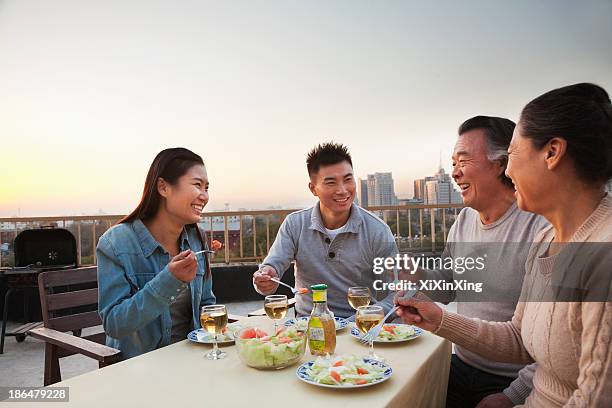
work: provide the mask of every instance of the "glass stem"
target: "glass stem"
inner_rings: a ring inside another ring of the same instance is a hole
[[[373,341],[370,341],[369,344],[369,356],[372,358],[374,358],[375,354],[374,355],[374,350]]]
[[[219,353],[218,345],[217,342],[218,342],[217,338],[217,334],[215,332],[213,347],[213,355],[217,356]]]

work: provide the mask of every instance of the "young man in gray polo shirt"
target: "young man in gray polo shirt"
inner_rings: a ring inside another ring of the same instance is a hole
[[[380,303],[387,311],[392,305],[393,294],[376,293],[373,288],[374,280],[389,281],[389,274],[378,275],[373,273],[374,258],[396,256],[397,247],[389,227],[375,215],[354,204],[356,185],[351,158],[347,148],[341,144],[327,143],[316,147],[307,155],[307,168],[310,179],[309,190],[320,200],[314,206],[288,215],[282,224],[275,240],[259,271],[254,274],[253,283],[258,292],[265,295],[274,293],[279,285],[269,279],[282,276],[291,263],[295,261],[295,286],[309,288],[312,284],[324,283],[328,284],[328,306],[337,317],[348,317],[356,313],[347,302],[347,289],[353,286],[367,286],[378,299],[385,297]],[[309,315],[312,309],[312,296],[308,294],[296,296],[295,310],[298,316]]]

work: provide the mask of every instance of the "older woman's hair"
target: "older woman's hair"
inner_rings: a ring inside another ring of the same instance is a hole
[[[588,83],[581,83],[553,90],[542,95],[529,102],[523,109],[519,123],[520,135],[530,139],[536,148],[541,149],[554,137],[561,137],[567,141],[567,154],[573,161],[578,176],[586,182],[604,183],[612,177],[612,107],[609,95],[604,89],[596,85]]]
[[[499,177],[501,182],[508,187],[513,187],[512,180],[505,175],[505,170],[508,160],[508,149],[513,133],[515,126],[514,122],[506,118],[485,116],[480,115],[468,119],[459,126],[458,133],[460,136],[467,132],[475,129],[479,129],[483,130],[486,136],[488,150],[487,155],[488,160],[493,161],[501,161],[504,170]]]

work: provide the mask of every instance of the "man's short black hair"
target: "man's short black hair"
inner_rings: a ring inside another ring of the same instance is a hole
[[[352,160],[348,149],[345,145],[331,142],[319,144],[308,153],[306,162],[309,176],[313,176],[317,174],[321,166],[333,165],[346,160],[352,167]]]

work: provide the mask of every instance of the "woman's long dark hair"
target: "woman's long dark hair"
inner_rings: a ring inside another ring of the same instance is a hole
[[[137,207],[128,215],[122,219],[117,223],[124,223],[131,222],[137,219],[146,220],[154,217],[159,209],[162,198],[157,189],[157,183],[160,177],[171,185],[175,185],[179,178],[187,173],[190,168],[195,165],[204,165],[203,159],[198,155],[187,149],[179,147],[162,150],[155,158],[149,169],[146,179],[141,200]],[[203,249],[208,249],[207,241],[204,232],[199,228],[197,224],[189,224],[185,227],[195,228]],[[206,264],[206,278],[210,277],[210,269],[208,256],[205,256]]]
[[[564,87],[550,91],[538,97],[527,104],[522,111],[520,121],[523,136],[528,137],[536,148],[541,149],[554,137],[563,137],[567,142],[567,154],[573,160],[577,173],[584,181],[602,184],[612,178],[612,105],[608,93],[602,88],[596,85],[588,83],[581,83]]]

